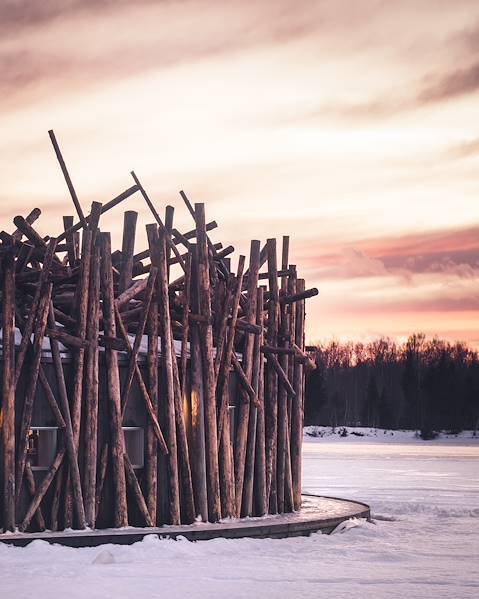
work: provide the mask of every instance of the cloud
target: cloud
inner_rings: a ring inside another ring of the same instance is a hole
[[[463,142],[459,144],[454,145],[447,149],[445,153],[446,157],[457,159],[461,159],[470,157],[475,156],[479,154],[479,138],[474,138]]]
[[[424,88],[420,91],[416,97],[418,104],[448,100],[455,97],[475,92],[479,90],[479,61],[467,67],[447,72],[437,75],[433,75],[426,78]]]
[[[479,226],[467,228],[410,234],[405,236],[363,240],[358,240],[346,248],[328,248],[324,251],[311,244],[302,246],[300,264],[305,267],[309,279],[316,282],[324,291],[323,299],[328,297],[328,289],[339,304],[353,303],[360,312],[374,310],[391,314],[394,310],[412,312],[441,311],[452,312],[479,309]]]

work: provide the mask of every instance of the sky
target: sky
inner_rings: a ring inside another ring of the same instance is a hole
[[[219,223],[211,238],[247,254],[250,240],[290,235],[290,257],[308,287],[317,286],[321,294],[307,303],[307,341],[332,338],[366,341],[384,334],[401,341],[414,331],[479,345],[479,4],[474,0],[327,0],[178,0],[174,1],[46,0],[40,2],[4,0],[0,3],[0,216],[3,230],[11,230],[13,217],[40,206],[39,232],[51,234],[62,229],[61,217],[74,211],[46,131],[54,129],[85,213],[93,200],[105,202],[133,184],[129,171],[134,169],[160,211],[168,204],[175,206],[175,225],[184,231],[193,225],[178,193],[183,188],[193,202],[205,202],[208,219]],[[138,193],[124,203],[124,209],[138,210],[140,226],[153,220]],[[118,207],[104,223],[119,244],[123,212]],[[144,235],[138,238],[138,250],[144,249]]]

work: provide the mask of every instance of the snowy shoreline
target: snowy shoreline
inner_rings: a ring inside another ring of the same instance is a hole
[[[439,431],[436,438],[428,440],[422,440],[417,430],[393,430],[365,427],[358,427],[340,426],[335,428],[324,426],[313,425],[304,427],[304,441],[308,442],[321,441],[348,443],[364,442],[414,444],[422,445],[449,444],[479,444],[479,432],[474,437],[474,431],[470,430],[457,433],[453,433],[445,431]]]

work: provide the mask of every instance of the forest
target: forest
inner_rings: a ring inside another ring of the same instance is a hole
[[[305,408],[305,425],[319,425],[335,427],[348,426],[360,426],[390,429],[411,429],[419,431],[423,439],[433,438],[438,431],[459,432],[463,430],[472,430],[476,433],[479,423],[479,357],[477,352],[461,342],[452,343],[438,339],[427,339],[423,333],[415,333],[401,345],[388,338],[381,338],[366,344],[360,343],[331,341],[307,347],[317,364],[316,370],[310,371],[306,379]]]

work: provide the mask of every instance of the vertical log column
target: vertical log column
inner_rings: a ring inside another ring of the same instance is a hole
[[[178,460],[175,413],[175,397],[173,365],[171,318],[169,308],[168,279],[165,250],[161,251],[157,225],[146,226],[152,265],[158,268],[157,286],[162,358],[164,367],[166,402],[166,440],[168,448],[168,486],[169,524],[180,524],[180,506]]]
[[[265,413],[264,390],[264,357],[261,351],[261,347],[263,343],[263,334],[264,288],[260,287],[257,291],[257,315],[256,324],[260,326],[262,330],[255,340],[255,359],[253,375],[253,387],[257,393],[258,401],[256,431],[255,468],[254,472],[255,510],[257,515],[262,516],[268,512],[268,500],[266,488],[266,466],[265,443]]]
[[[155,414],[158,418],[158,399],[159,395],[158,364],[158,352],[159,348],[158,339],[158,312],[157,295],[155,291],[151,302],[147,324],[147,335],[148,339],[147,358],[148,382],[148,391]],[[151,521],[156,527],[157,519],[158,468],[157,443],[156,436],[150,419],[148,423],[146,442],[146,502]]]
[[[246,503],[242,515],[241,510],[243,495],[243,491],[246,459],[250,410],[250,400],[245,392],[241,390],[238,411],[235,452],[235,482],[236,512],[237,516],[250,514],[251,506],[250,498],[252,491],[253,479],[251,470],[246,483]],[[256,319],[256,306],[257,298],[256,293],[260,263],[260,241],[252,240],[250,247],[250,259],[247,284],[248,303],[246,310],[246,319],[249,324],[254,324]],[[249,383],[251,382],[253,366],[254,334],[247,332],[242,357],[242,366]],[[251,454],[254,443],[252,443],[250,450],[250,471],[254,462],[254,458]],[[251,428],[251,438],[254,439],[255,431]]]
[[[288,399],[286,389],[284,385],[278,385],[278,420],[277,443],[277,505],[279,514],[285,512],[285,487],[286,453],[289,461],[289,451],[287,451],[287,441],[289,440],[288,429],[289,429],[288,420],[287,403]],[[289,318],[287,305],[283,303],[280,307],[280,315],[278,345],[283,348],[288,347],[287,337],[289,333]],[[283,236],[282,261],[281,266],[283,270],[287,269],[288,264],[289,242],[289,237]],[[286,375],[288,372],[288,355],[285,353],[281,353],[278,358],[279,363]],[[281,290],[282,294],[286,293],[287,285],[287,281],[286,277],[281,277]]]
[[[135,239],[136,226],[138,213],[134,211],[126,211],[124,214],[124,220],[122,246],[122,250],[121,265],[119,283],[119,294],[123,293],[126,289],[130,287],[132,280],[133,262]]]
[[[269,511],[277,514],[277,491],[276,478],[277,456],[277,429],[278,407],[278,376],[272,365],[268,364],[267,373],[268,382],[267,389],[266,416],[266,470],[267,492],[269,499]],[[268,239],[266,248],[267,254],[269,287],[270,297],[268,307],[268,317],[267,344],[273,347],[277,347],[278,327],[279,293],[277,277],[277,265],[276,238]]]
[[[204,400],[205,404],[205,436],[207,476],[208,505],[209,519],[214,522],[221,518],[218,454],[218,446],[216,412],[215,373],[213,351],[213,335],[212,326],[210,277],[209,272],[208,243],[206,229],[204,204],[198,203],[195,206],[195,214],[197,238],[198,270],[198,286],[200,314],[204,319],[199,328],[202,353]]]
[[[114,497],[115,506],[114,513],[114,521],[115,527],[123,527],[128,525],[128,516],[126,490],[124,455],[125,447],[122,427],[120,383],[117,351],[110,348],[105,349],[107,373],[108,396],[110,408],[110,437],[111,459],[113,475]],[[109,233],[101,233],[99,237],[101,256],[101,282],[103,305],[103,315],[105,336],[116,337],[116,330],[113,279],[111,257],[111,242]]]
[[[3,466],[3,528],[12,532],[15,528],[15,501],[16,497],[15,488],[15,267],[13,252],[4,256],[2,263],[2,348],[3,352],[2,375],[2,404],[0,414],[0,420]]]
[[[89,325],[87,332],[88,347],[86,357],[85,390],[86,399],[85,430],[84,491],[85,513],[88,525],[94,528],[96,519],[96,489],[98,433],[99,380],[99,351],[98,344],[100,308],[100,248],[99,243],[95,243],[91,257],[90,280],[88,311],[89,315]]]
[[[192,476],[195,499],[196,512],[204,521],[208,521],[208,508],[206,474],[205,431],[204,406],[203,371],[198,323],[192,322],[190,332],[190,401],[191,409]],[[198,269],[196,244],[191,244],[191,308],[194,313],[199,313]]]
[[[301,507],[301,457],[303,430],[303,417],[304,409],[303,400],[304,382],[303,365],[300,361],[295,360],[293,385],[296,395],[292,402],[291,425],[291,456],[294,509],[297,510]],[[305,304],[304,300],[296,303],[295,336],[295,344],[302,350],[304,350],[304,336]],[[303,279],[298,279],[297,284],[297,292],[300,293],[305,290],[305,283]]]

